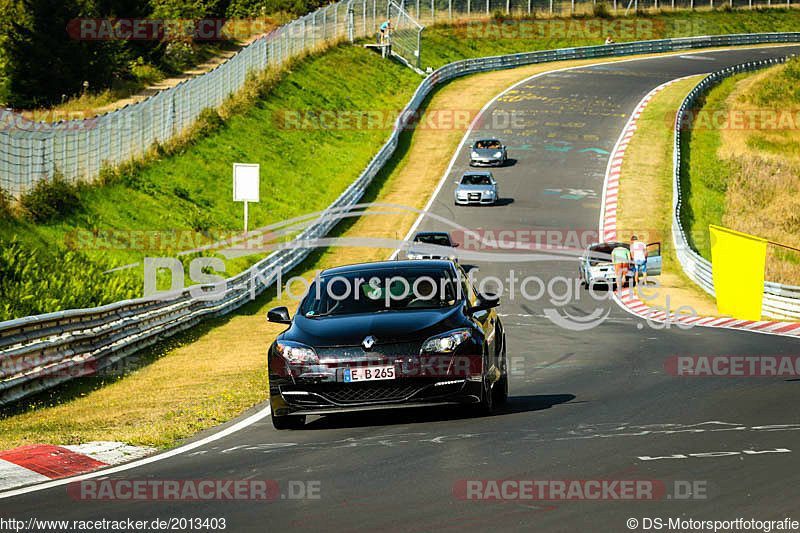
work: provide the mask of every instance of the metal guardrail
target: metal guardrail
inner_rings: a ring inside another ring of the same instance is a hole
[[[672,235],[677,257],[685,273],[705,291],[715,296],[711,262],[699,255],[690,245],[680,221],[682,203],[681,186],[681,125],[688,112],[692,109],[696,100],[722,79],[744,72],[757,70],[785,62],[789,57],[748,62],[711,73],[696,85],[683,101],[676,115],[674,129]],[[800,287],[779,284],[765,281],[762,308],[762,315],[784,320],[800,320]]]
[[[409,102],[396,120],[390,137],[361,174],[317,220],[284,248],[274,252],[245,271],[226,280],[225,297],[210,302],[191,297],[188,288],[169,301],[138,299],[123,301],[91,309],[71,310],[26,317],[0,323],[0,406],[80,376],[101,372],[134,352],[196,324],[206,318],[228,314],[274,283],[278,272],[286,272],[300,263],[311,251],[302,242],[325,236],[335,225],[338,219],[327,215],[336,210],[346,210],[356,204],[375,176],[395,151],[402,132],[433,88],[455,78],[474,73],[505,69],[532,64],[564,60],[620,56],[735,45],[800,42],[800,32],[695,37],[543,51],[456,61],[438,69],[422,81]]]

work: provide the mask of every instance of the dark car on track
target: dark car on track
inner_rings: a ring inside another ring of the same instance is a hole
[[[289,328],[279,334],[268,350],[268,372],[273,425],[278,429],[295,429],[303,426],[307,415],[319,415],[372,409],[460,404],[472,404],[479,413],[491,414],[496,406],[505,402],[508,395],[505,334],[496,310],[499,300],[492,294],[478,295],[460,266],[450,261],[438,260],[394,261],[352,265],[326,270],[316,277],[292,319],[286,306],[268,311],[268,321],[287,324]]]

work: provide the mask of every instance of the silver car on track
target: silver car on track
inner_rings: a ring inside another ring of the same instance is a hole
[[[478,204],[489,205],[494,204],[498,201],[499,195],[497,184],[490,171],[467,171],[462,176],[460,180],[455,182],[457,185],[454,195],[454,201],[456,205],[461,205]]]
[[[481,139],[475,141],[472,146],[470,152],[470,166],[503,166],[507,160],[507,152],[506,147],[499,139]]]

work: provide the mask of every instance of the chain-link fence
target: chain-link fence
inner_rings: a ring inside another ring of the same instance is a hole
[[[145,100],[91,119],[64,121],[56,123],[31,122],[10,111],[0,111],[0,187],[17,197],[28,190],[39,180],[52,178],[58,171],[69,181],[94,181],[104,165],[115,166],[143,154],[155,143],[163,143],[184,131],[192,124],[203,109],[218,106],[232,93],[242,87],[249,71],[281,64],[291,57],[327,43],[376,35],[381,22],[389,16],[395,16],[394,48],[413,65],[419,65],[420,52],[419,39],[421,25],[499,15],[559,15],[591,11],[597,1],[512,0],[344,0],[319,9],[280,28],[250,44],[229,60],[207,73],[163,91]],[[721,0],[669,0],[669,5],[662,0],[611,0],[606,4],[613,13],[621,14],[627,7],[643,9],[659,7],[696,8],[719,6]],[[768,0],[726,0],[736,7],[791,5]],[[721,33],[710,28],[704,34]]]
[[[421,38],[424,27],[420,24],[399,4],[393,0],[390,0],[388,4],[388,18],[394,27],[391,33],[391,39],[392,51],[407,60],[410,64],[420,68],[421,64]]]

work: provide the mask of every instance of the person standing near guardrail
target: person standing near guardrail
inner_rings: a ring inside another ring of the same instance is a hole
[[[624,285],[631,259],[630,252],[625,246],[619,245],[612,250],[612,261],[615,269],[616,285],[617,285],[616,290],[619,293]]]
[[[639,276],[641,273],[642,277],[643,283],[647,283],[646,282],[647,245],[643,242],[638,240],[637,236],[633,235],[631,239],[631,253],[634,265],[634,281],[635,285],[639,285]]]
[[[379,37],[379,44],[388,44],[389,35],[392,28],[391,20],[387,18],[380,26]]]

